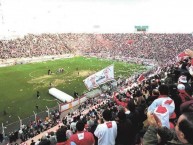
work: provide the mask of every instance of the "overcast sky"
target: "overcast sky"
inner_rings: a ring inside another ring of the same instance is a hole
[[[145,25],[149,26],[149,32],[158,33],[193,33],[193,0],[0,0],[1,5],[0,6],[0,35],[8,34],[12,35],[31,33],[53,33],[57,32],[61,33],[65,32],[90,33],[130,33],[134,32],[134,26],[139,25]]]

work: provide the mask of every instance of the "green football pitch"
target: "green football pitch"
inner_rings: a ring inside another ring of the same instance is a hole
[[[46,110],[46,106],[51,107],[56,106],[58,101],[53,96],[49,95],[48,90],[50,88],[50,84],[58,89],[67,93],[68,94],[73,96],[75,90],[80,95],[87,91],[86,87],[83,83],[83,80],[90,75],[114,63],[115,69],[115,79],[119,76],[130,76],[134,73],[145,70],[147,68],[136,64],[131,64],[110,60],[101,59],[95,58],[75,57],[73,58],[68,58],[37,63],[24,64],[5,67],[0,67],[0,122],[4,123],[8,121],[10,123],[18,120],[18,116],[23,119],[24,118],[33,115],[33,110],[36,110],[35,106],[38,105],[40,111]],[[58,73],[57,70],[62,67],[65,71],[62,73]],[[37,91],[41,92],[40,93],[40,99],[37,98]],[[52,75],[48,75],[49,68],[52,72]]]

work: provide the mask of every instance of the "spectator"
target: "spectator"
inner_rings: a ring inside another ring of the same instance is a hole
[[[185,86],[185,90],[191,97],[192,93],[191,86],[189,85],[187,81],[187,77],[185,75],[181,75],[178,80],[178,84],[183,84]]]
[[[83,122],[82,121],[78,121],[76,125],[77,131],[77,133],[72,135],[70,138],[70,142],[73,143],[75,143],[77,145],[94,145],[95,143],[94,137],[92,133],[85,131],[84,130],[84,126],[85,126]]]
[[[143,140],[143,144],[146,145],[156,145],[159,143],[165,144],[168,145],[182,145],[186,144],[187,145],[191,145],[193,144],[193,140],[192,136],[193,132],[193,114],[192,112],[190,113],[183,113],[178,119],[177,123],[175,127],[175,131],[170,130],[166,128],[161,127],[160,121],[157,117],[156,121],[153,117],[149,116],[149,118],[152,118],[152,120],[148,129],[144,136]]]
[[[50,139],[50,145],[55,145],[57,142],[56,137],[53,131],[51,133],[50,131],[50,136],[49,141]]]
[[[185,89],[185,85],[183,84],[178,84],[177,88],[178,88],[179,95],[181,99],[182,104],[183,103],[192,99],[193,99],[192,96],[191,96],[187,93]]]
[[[149,112],[153,113],[156,107],[160,105],[162,105],[167,107],[169,111],[169,114],[172,115],[174,111],[175,107],[174,101],[169,97],[169,89],[167,85],[162,85],[158,88],[160,95],[158,98],[159,99],[155,99],[152,104],[148,107],[148,112]]]
[[[73,132],[74,134],[76,132],[76,128],[77,118],[76,116],[72,118],[74,119],[73,120],[71,124],[70,123],[70,128]]]
[[[132,99],[128,102],[128,106],[127,104],[129,111],[130,109],[130,114],[126,115],[127,119],[129,119],[131,121],[133,128],[133,135],[135,139],[135,143],[137,141],[136,138],[139,131],[139,127],[140,123],[139,125],[140,120],[139,117],[140,119],[139,115],[140,115],[137,109],[136,108],[135,102],[134,99]]]
[[[91,128],[94,124],[95,120],[95,115],[93,113],[91,116],[90,114],[89,120],[87,121],[88,127],[89,132]]]
[[[31,143],[30,145],[35,145],[35,143],[33,139],[32,138]]]
[[[67,129],[66,134],[67,139],[71,139],[70,138],[73,133],[71,129],[70,130],[70,125],[67,125]]]
[[[95,135],[98,139],[98,145],[115,145],[115,140],[117,136],[117,125],[115,121],[111,121],[112,116],[110,110],[106,109],[106,111],[105,109],[102,115],[104,120],[104,123],[98,125],[94,133]]]
[[[41,141],[39,138],[38,141],[35,142],[35,145],[39,145],[39,144]]]
[[[181,113],[188,112],[193,112],[193,100],[189,100],[191,101],[186,101],[186,102],[181,104],[180,107],[180,109]]]
[[[37,96],[38,100],[40,97],[40,93],[41,92],[37,91]]]
[[[0,143],[4,142],[3,141],[3,135],[4,134],[0,133]]]
[[[180,106],[182,102],[180,97],[179,94],[178,90],[176,85],[169,85],[169,94],[170,98],[174,100],[175,107],[175,111],[177,118],[181,115],[180,110]]]
[[[41,145],[50,145],[50,142],[47,138],[47,136],[43,136],[41,139],[40,143],[38,144]]]
[[[150,106],[152,102],[159,97],[159,91],[157,89],[153,89],[152,94],[153,95],[150,95],[147,99],[148,106],[149,104]]]
[[[70,143],[68,139],[67,141],[66,133],[66,129],[63,125],[62,127],[58,129],[56,133],[57,143],[56,145],[70,145]]]
[[[133,133],[134,129],[133,131],[133,127],[132,124],[130,120],[126,119],[126,115],[124,111],[122,109],[120,112],[119,110],[118,117],[117,132],[116,145],[134,145],[135,141],[135,137]]]

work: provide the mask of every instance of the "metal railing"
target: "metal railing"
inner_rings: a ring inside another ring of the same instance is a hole
[[[38,119],[45,120],[47,116],[48,117],[51,119],[52,119],[52,117],[51,113],[55,111],[55,110],[59,110],[59,106],[57,104],[57,106],[50,108],[49,109],[46,105],[46,109],[48,109],[43,111],[36,113],[38,112],[33,111],[33,115],[30,116],[26,118],[20,118],[18,115],[18,121],[16,121],[12,123],[8,124],[4,124],[2,123],[0,128],[0,132],[1,131],[3,135],[7,135],[12,132],[17,131],[19,130],[22,124],[27,125],[28,125],[32,122],[37,120]]]

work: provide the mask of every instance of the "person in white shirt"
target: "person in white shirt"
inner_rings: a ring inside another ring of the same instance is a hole
[[[94,134],[98,139],[98,145],[115,145],[115,140],[117,136],[117,125],[115,121],[111,121],[112,115],[110,110],[106,109],[102,114],[104,121],[104,123],[98,125],[94,133]]]
[[[35,142],[35,145],[39,145],[40,141],[40,139],[37,139],[39,140]]]
[[[73,132],[74,134],[76,132],[76,128],[77,118],[75,117],[74,116],[73,121],[70,125],[70,128]]]

